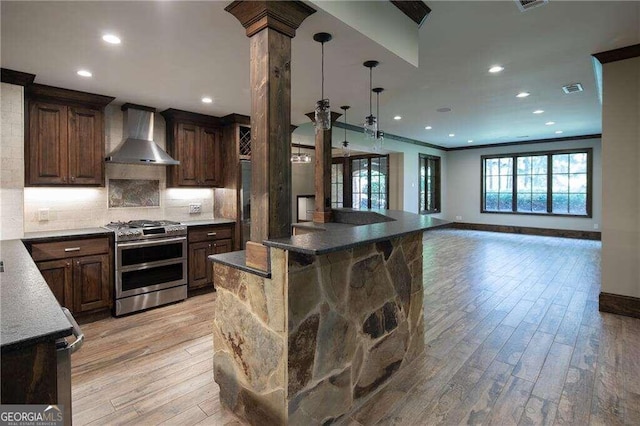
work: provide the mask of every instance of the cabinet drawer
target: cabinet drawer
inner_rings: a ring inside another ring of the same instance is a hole
[[[214,240],[224,239],[228,239],[232,238],[232,227],[204,227],[200,228],[190,229],[188,235],[189,242],[194,242]]]
[[[45,243],[36,243],[32,245],[32,258],[36,261],[59,259],[78,256],[101,254],[105,254],[109,252],[109,242],[108,238],[93,238],[95,239],[74,240]]]

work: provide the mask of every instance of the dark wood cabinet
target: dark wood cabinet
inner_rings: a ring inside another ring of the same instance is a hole
[[[34,84],[27,87],[26,97],[28,104],[28,112],[25,129],[25,186],[54,185],[66,185],[104,186],[104,155],[105,147],[104,124],[104,107],[115,98],[40,85]]]
[[[108,237],[75,240],[48,241],[30,244],[31,254],[35,261],[45,280],[61,305],[66,307],[74,314],[80,314],[108,309],[112,306],[113,283],[112,274],[112,256]]]
[[[189,280],[188,288],[191,290],[200,288],[214,284],[213,269],[212,263],[208,261],[208,256],[215,254],[225,253],[233,250],[233,224],[228,225],[217,225],[189,228],[188,234],[189,248],[188,258]]]
[[[167,187],[215,187],[222,186],[222,160],[221,155],[222,133],[220,118],[172,109],[161,112],[166,121],[167,152],[182,164],[167,167]]]

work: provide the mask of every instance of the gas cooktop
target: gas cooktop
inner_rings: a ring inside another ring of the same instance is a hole
[[[187,231],[187,227],[179,222],[163,220],[158,221],[150,220],[135,220],[126,222],[111,222],[103,227],[114,231],[116,242],[136,240],[142,240],[154,238],[171,237],[175,236],[186,235]]]

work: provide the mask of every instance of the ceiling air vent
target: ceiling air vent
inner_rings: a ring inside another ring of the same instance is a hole
[[[565,94],[569,94],[578,92],[582,92],[584,90],[582,85],[579,83],[573,83],[563,86],[562,89]]]
[[[524,12],[531,9],[545,4],[548,3],[548,0],[515,0],[521,12]]]

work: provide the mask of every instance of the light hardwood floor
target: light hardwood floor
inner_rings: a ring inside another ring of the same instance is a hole
[[[514,424],[640,424],[640,320],[598,312],[597,298],[600,290],[600,242],[458,230],[444,230],[425,233],[424,254],[426,352],[375,396],[339,423],[351,425]],[[81,351],[73,355],[74,425],[138,424],[143,425],[237,424],[235,417],[220,407],[217,387],[212,376],[211,302],[215,298],[214,292],[177,304],[119,319],[107,319],[83,326],[88,339]]]

